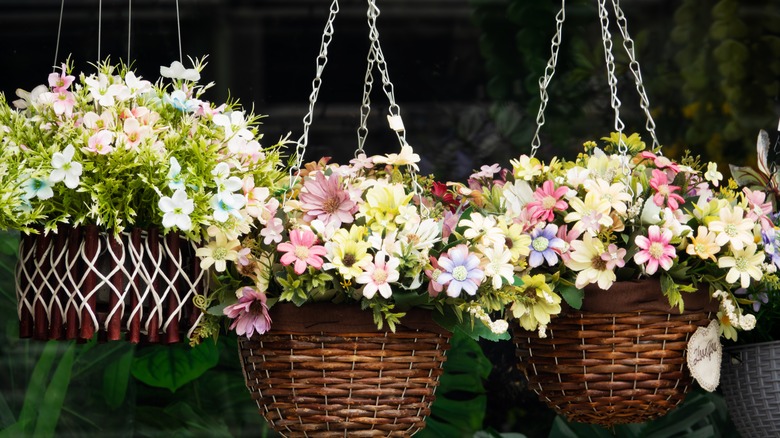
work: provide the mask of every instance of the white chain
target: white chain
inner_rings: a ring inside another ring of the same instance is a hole
[[[530,156],[534,157],[541,144],[539,135],[541,127],[544,125],[545,121],[544,113],[548,102],[548,98],[547,88],[555,72],[562,36],[563,24],[565,20],[565,0],[562,0],[560,10],[556,16],[556,32],[551,41],[551,56],[545,68],[543,76],[539,78],[539,90],[541,100],[536,120],[537,126],[531,145],[531,152]]]
[[[643,82],[639,63],[636,59],[634,43],[628,32],[628,27],[626,18],[619,4],[619,0],[612,0],[617,23],[623,38],[623,45],[630,59],[629,67],[635,79],[635,83],[637,91],[640,97],[640,105],[646,116],[646,129],[652,137],[653,145],[653,149],[661,153],[660,145],[655,132],[656,126],[649,108],[649,100]]]
[[[328,61],[328,47],[332,39],[334,31],[334,21],[336,16],[339,11],[339,5],[338,0],[333,0],[330,7],[329,14],[322,36],[320,50],[316,60],[316,70],[315,77],[312,82],[312,91],[309,97],[309,108],[307,113],[303,119],[303,132],[296,145],[295,158],[295,164],[290,169],[290,187],[294,187],[294,173],[301,167],[308,142],[308,136],[313,117],[314,108],[316,103],[322,82],[321,76]]]
[[[390,121],[391,127],[395,132],[402,147],[408,145],[405,134],[405,130],[400,112],[400,108],[397,104],[394,95],[394,87],[390,79],[387,66],[379,39],[379,32],[376,24],[376,20],[380,13],[375,0],[367,0],[368,6],[368,10],[367,14],[369,29],[369,36],[374,54],[376,59],[376,64],[381,76],[383,90],[389,100],[388,119]]]
[[[355,154],[356,159],[363,151],[364,146],[368,133],[367,122],[370,111],[370,96],[373,84],[373,70],[376,63],[376,56],[373,43],[371,44],[367,58],[367,66],[364,81],[363,93],[360,111],[360,123],[357,130],[358,144]]]

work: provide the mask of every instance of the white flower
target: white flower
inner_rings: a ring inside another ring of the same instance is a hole
[[[151,85],[150,81],[142,80],[141,77],[136,77],[134,72],[128,71],[124,79],[130,93],[133,96],[144,94],[151,91]]]
[[[514,276],[514,267],[511,262],[512,255],[511,252],[503,242],[496,242],[490,247],[480,249],[489,261],[484,268],[484,272],[486,276],[492,279],[492,287],[497,290],[501,288],[504,279],[511,284]]]
[[[28,178],[23,185],[25,192],[24,199],[29,200],[37,197],[42,200],[45,200],[53,197],[53,192],[50,182],[44,179],[34,178]]]
[[[411,165],[416,171],[420,171],[416,163],[420,162],[420,156],[413,151],[412,147],[408,145],[403,145],[399,154],[393,153],[389,154],[386,156],[379,155],[373,157],[374,163],[394,165],[396,166],[405,165]]]
[[[52,157],[52,164],[53,170],[48,181],[52,183],[63,181],[68,188],[73,189],[78,187],[80,176],[82,173],[82,165],[78,162],[73,162],[72,159],[76,149],[70,144],[61,152],[55,152]]]
[[[511,183],[506,183],[503,187],[503,192],[504,206],[507,211],[507,215],[511,217],[516,217],[520,215],[525,205],[533,199],[533,194],[534,192],[528,182],[519,179]]]
[[[171,63],[170,67],[160,66],[160,76],[167,77],[173,79],[179,79],[191,81],[196,82],[200,80],[200,76],[199,72],[195,69],[186,69],[181,62],[175,61]]]
[[[704,178],[711,183],[717,187],[719,185],[719,181],[723,179],[723,175],[717,169],[717,164],[713,162],[709,162],[706,173],[704,174]]]
[[[376,254],[374,263],[366,264],[365,271],[356,278],[356,283],[365,284],[363,291],[363,295],[369,299],[373,298],[377,291],[385,298],[390,298],[392,294],[392,290],[390,283],[397,282],[401,275],[397,269],[400,264],[400,259],[390,256],[382,250]]]
[[[221,114],[215,114],[212,119],[214,124],[224,128],[225,132],[225,138],[231,138],[234,134],[233,127],[239,128],[235,135],[238,137],[245,139],[251,139],[253,136],[251,132],[246,128],[247,123],[244,117],[244,113],[241,111],[234,111],[229,114],[231,115]]]
[[[730,268],[726,276],[726,281],[733,284],[739,281],[742,288],[749,287],[751,277],[756,280],[762,279],[762,273],[760,268],[765,258],[765,254],[762,252],[756,253],[757,247],[755,244],[751,243],[746,245],[744,249],[733,249],[733,257],[726,256],[722,257],[718,260],[718,266],[722,268]]]
[[[164,214],[162,223],[165,228],[170,228],[175,226],[182,231],[189,231],[192,227],[192,222],[190,216],[194,209],[194,201],[188,198],[186,193],[183,189],[179,189],[174,192],[173,197],[163,197],[159,200],[158,205],[160,209]]]
[[[210,204],[214,211],[213,218],[218,222],[226,222],[231,215],[239,219],[243,219],[240,210],[245,204],[246,200],[244,196],[240,194],[224,193],[214,194],[210,200]]]
[[[467,227],[463,234],[465,238],[473,241],[478,239],[478,242],[488,246],[498,244],[504,244],[505,238],[497,224],[495,216],[484,216],[476,212],[472,212],[469,218],[460,221],[459,226],[463,226]]]
[[[171,190],[185,189],[185,185],[183,179],[181,175],[181,167],[178,161],[175,157],[170,157],[170,168],[167,177],[169,181],[168,186]]]

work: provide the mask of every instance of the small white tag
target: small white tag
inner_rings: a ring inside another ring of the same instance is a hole
[[[400,115],[387,115],[387,119],[390,127],[393,130],[397,132],[404,131],[404,126],[403,121]]]
[[[699,384],[704,389],[710,392],[714,391],[719,385],[722,354],[722,347],[719,334],[719,322],[713,319],[707,327],[699,327],[694,334],[690,337],[687,348],[687,363],[693,377]]]

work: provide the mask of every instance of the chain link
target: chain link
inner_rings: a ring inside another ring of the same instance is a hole
[[[373,70],[376,63],[376,55],[373,44],[371,44],[367,58],[367,66],[364,81],[362,100],[360,111],[360,123],[357,130],[358,144],[355,154],[356,159],[360,154],[364,153],[364,146],[368,133],[367,122],[370,111],[370,96],[373,84]]]
[[[646,123],[645,127],[651,136],[653,143],[653,149],[658,151],[661,154],[660,144],[657,138],[655,130],[656,126],[649,108],[650,104],[643,82],[640,66],[636,58],[634,43],[628,31],[628,26],[626,18],[623,11],[620,7],[619,0],[612,0],[612,2],[615,13],[617,23],[623,38],[623,45],[629,57],[630,62],[629,67],[635,79],[635,83],[637,91],[640,97],[640,106],[644,112],[646,117]]]
[[[295,159],[295,164],[290,169],[290,188],[294,185],[294,174],[302,165],[304,156],[308,142],[309,130],[312,122],[314,109],[319,93],[322,82],[322,74],[328,61],[328,47],[332,39],[334,31],[334,21],[336,16],[340,10],[338,0],[333,0],[330,6],[328,19],[324,28],[322,36],[320,50],[316,60],[316,70],[315,77],[312,82],[312,91],[309,97],[309,106],[307,114],[303,117],[303,132],[296,144]]]
[[[557,63],[562,36],[563,24],[565,20],[565,0],[562,0],[560,10],[556,16],[556,31],[551,41],[551,56],[545,68],[543,76],[539,78],[539,89],[541,101],[536,119],[536,130],[531,145],[531,152],[530,156],[534,157],[541,144],[539,135],[541,128],[545,122],[544,114],[549,98],[547,89],[554,74]]]

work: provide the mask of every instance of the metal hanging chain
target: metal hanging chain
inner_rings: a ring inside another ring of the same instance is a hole
[[[367,14],[369,29],[369,36],[376,58],[376,64],[381,76],[383,90],[389,100],[388,119],[391,128],[395,132],[402,147],[408,145],[404,126],[399,106],[397,105],[394,94],[394,87],[390,79],[386,61],[379,40],[379,32],[376,23],[377,18],[380,13],[379,9],[376,4],[376,0],[367,0],[368,4],[368,10]]]
[[[539,79],[539,90],[541,99],[536,120],[537,127],[531,144],[531,152],[530,156],[534,157],[541,144],[539,135],[541,128],[545,122],[545,118],[544,114],[549,98],[547,89],[554,74],[557,63],[562,36],[563,25],[565,20],[565,0],[562,0],[560,10],[556,16],[556,31],[551,41],[551,56],[545,68],[544,73]]]
[[[64,11],[64,6],[65,0],[61,0],[61,6],[59,20],[56,43],[54,59],[52,66],[56,71],[56,66],[58,59],[58,55],[60,43],[61,35],[62,23]]]
[[[364,146],[368,133],[367,122],[370,112],[370,96],[373,86],[373,70],[376,63],[376,55],[373,44],[371,44],[367,58],[367,66],[364,81],[363,92],[360,110],[360,123],[357,131],[358,141],[358,145],[354,155],[356,158],[362,153],[364,153]]]
[[[312,82],[312,91],[309,97],[309,106],[307,114],[303,117],[303,132],[296,145],[295,158],[295,163],[290,169],[290,186],[294,186],[295,177],[294,172],[300,168],[303,162],[303,158],[308,142],[309,130],[312,122],[315,103],[316,103],[322,82],[321,76],[328,61],[328,47],[332,39],[334,31],[334,21],[336,16],[340,10],[338,0],[333,0],[330,6],[329,15],[323,31],[319,53],[316,59],[316,70],[315,77]]]
[[[609,30],[609,21],[608,12],[605,5],[606,0],[598,0],[600,24],[602,31],[602,40],[604,49],[608,80],[611,97],[611,105],[614,111],[614,127],[618,134],[618,151],[620,152],[623,163],[622,165],[624,174],[628,171],[625,160],[628,150],[627,146],[622,140],[622,133],[625,127],[620,117],[620,107],[621,103],[617,95],[617,78],[615,74],[615,61],[612,48],[613,48],[612,39]]]
[[[99,4],[98,25],[98,34],[97,57],[97,61],[100,62],[101,60],[101,44],[102,22],[102,0],[99,0]]]
[[[636,58],[634,43],[629,34],[627,21],[623,11],[620,7],[619,0],[612,0],[614,10],[617,24],[623,37],[623,46],[629,57],[630,62],[629,67],[635,79],[635,83],[637,91],[640,97],[640,105],[646,116],[646,123],[645,127],[651,136],[653,143],[653,149],[658,150],[659,155],[661,152],[660,145],[655,132],[656,126],[649,108],[649,100],[643,82],[640,66]]]
[[[178,38],[179,56],[179,60],[182,64],[183,62],[182,42],[181,33],[181,24],[179,6],[179,2],[180,1],[176,0],[175,4],[176,6],[177,31]]]
[[[131,40],[132,18],[132,0],[128,0],[128,29],[127,52],[127,64],[130,65],[131,59],[130,57],[131,53]]]

